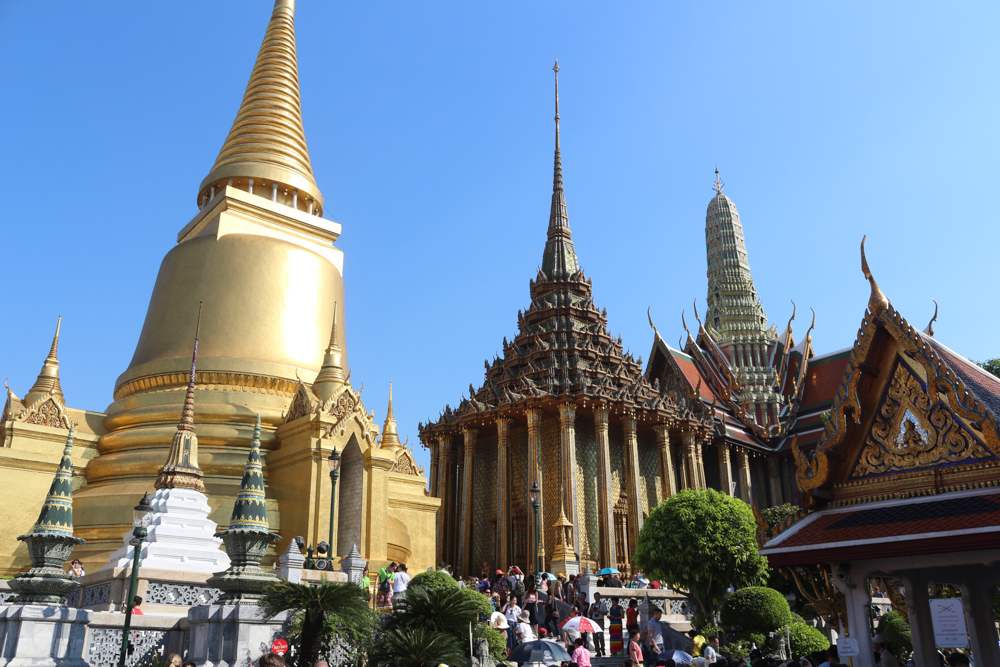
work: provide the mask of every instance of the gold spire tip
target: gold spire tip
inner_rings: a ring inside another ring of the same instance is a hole
[[[715,171],[715,175],[714,188],[718,195],[721,195],[725,184],[724,182],[720,180],[719,171],[716,165]]]

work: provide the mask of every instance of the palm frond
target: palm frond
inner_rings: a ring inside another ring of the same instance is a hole
[[[299,584],[281,580],[265,589],[260,605],[266,617],[271,618],[284,611],[303,613],[306,618],[311,621],[330,616],[348,616],[363,613],[367,610],[367,603],[360,587],[350,582],[332,582],[324,580],[317,585]]]
[[[385,633],[377,649],[374,662],[380,667],[435,667],[440,664],[451,665],[462,665],[469,661],[462,644],[457,637],[425,628],[394,629]]]
[[[458,636],[468,632],[468,625],[478,620],[477,605],[458,588],[419,588],[415,590],[408,590],[405,597],[395,608],[395,613],[390,620],[390,628],[401,628],[406,629],[425,628],[432,631],[446,633]]]

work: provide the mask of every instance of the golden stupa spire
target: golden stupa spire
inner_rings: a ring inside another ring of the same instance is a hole
[[[402,448],[397,431],[397,427],[393,412],[392,385],[390,380],[389,402],[388,402],[387,415],[383,426],[380,447],[384,449],[388,449],[395,451]]]
[[[318,215],[322,215],[323,197],[313,175],[302,120],[294,24],[294,0],[277,0],[240,107],[231,129],[212,169],[200,186],[198,200],[200,206],[206,195],[214,195],[216,189],[229,184],[262,196],[292,204],[297,208]]]
[[[342,359],[342,351],[338,342],[338,305],[335,301],[330,341],[325,353],[323,363],[312,386],[314,394],[322,401],[327,401],[334,397],[337,391],[345,382],[345,377]]]
[[[57,355],[61,323],[61,316],[58,317],[56,329],[48,355],[45,360],[34,384],[25,397],[25,404],[29,407],[51,395],[64,403],[64,395],[61,388],[58,370],[59,364]]]
[[[168,488],[188,488],[204,493],[205,489],[202,479],[203,473],[198,464],[198,443],[194,428],[194,398],[197,355],[202,309],[202,303],[199,301],[199,308],[189,381],[180,421],[172,441],[166,464],[160,470],[155,485],[155,489]]]

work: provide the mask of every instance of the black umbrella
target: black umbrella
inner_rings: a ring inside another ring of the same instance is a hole
[[[532,662],[548,664],[571,661],[571,656],[563,647],[550,640],[536,640],[521,643],[508,655],[507,662],[526,663]]]

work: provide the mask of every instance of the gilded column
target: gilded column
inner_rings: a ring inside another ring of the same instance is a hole
[[[576,501],[577,495],[575,470],[576,471],[575,427],[576,405],[572,403],[559,404],[563,480],[564,490],[563,500],[570,520],[573,525],[572,529],[573,539],[573,550],[576,557],[580,558],[580,527]]]
[[[685,454],[683,436],[680,448],[680,472],[679,470],[680,484],[683,490],[691,488],[689,484],[690,479],[688,472],[688,460]]]
[[[438,445],[435,441],[431,441],[426,445],[430,455],[430,470],[428,484],[428,490],[432,497],[439,497],[437,494],[438,458],[438,454],[439,450]]]
[[[724,441],[720,441],[718,445],[718,456],[719,462],[721,491],[730,496],[734,495],[730,449],[730,445]]]
[[[778,505],[782,503],[782,499],[779,467],[777,458],[770,455],[767,459],[767,463],[771,496],[771,505]]]
[[[471,542],[473,509],[474,457],[478,429],[463,426],[462,431],[464,438],[463,476],[460,490],[461,506],[458,547],[459,563],[459,568],[464,576],[470,574],[472,565]]]
[[[612,504],[610,493],[609,417],[609,411],[607,407],[601,406],[594,409],[597,452],[598,480],[598,502],[600,555],[598,560],[610,567],[617,567],[616,547],[615,543]]]
[[[450,437],[444,436],[438,436],[438,472],[436,482],[436,496],[442,500],[438,513],[437,522],[437,556],[438,564],[445,562],[447,558],[450,532],[449,528],[451,513],[450,509],[453,495],[449,492],[452,469],[451,460],[451,448]]]
[[[508,546],[509,526],[510,522],[508,512],[510,500],[509,494],[508,465],[509,431],[513,420],[508,417],[497,417],[496,422],[498,436],[497,463],[498,502],[497,511],[497,533],[496,537],[497,557],[498,561],[495,565],[496,568],[504,568],[509,562]]]
[[[636,551],[636,542],[637,536],[643,525],[643,518],[640,500],[640,481],[636,421],[633,414],[623,414],[622,422],[625,438],[627,481],[628,517],[629,548],[632,559]]]
[[[741,448],[737,450],[737,459],[739,467],[739,481],[740,495],[743,500],[749,504],[752,504],[752,492],[748,453],[745,449]]]
[[[663,491],[664,499],[668,498],[676,493],[676,485],[673,470],[673,465],[670,447],[669,433],[670,425],[666,423],[661,423],[654,426],[659,453],[661,478],[661,487]]]
[[[538,513],[539,523],[543,520],[544,515],[545,493],[541,470],[541,424],[543,412],[540,408],[528,408],[525,412],[527,420],[528,432],[528,450],[529,488],[524,492],[526,493],[530,490],[531,486],[537,482],[540,490],[540,505]],[[539,526],[539,543],[537,547],[543,570],[546,566],[544,527]],[[534,567],[535,539],[535,528],[532,522],[529,541],[530,546],[529,557],[532,569]],[[534,511],[532,507],[531,519],[534,523]]]
[[[702,442],[704,438],[706,441],[709,436],[702,436],[695,439],[695,459],[697,466],[698,489],[703,489],[707,488],[707,484],[704,467],[704,459],[702,447]]]
[[[696,489],[700,488],[699,481],[699,468],[696,456],[697,452],[696,439],[697,441],[697,435],[695,430],[689,426],[685,426],[682,430],[682,440],[684,464],[686,475],[686,487],[689,489]]]

